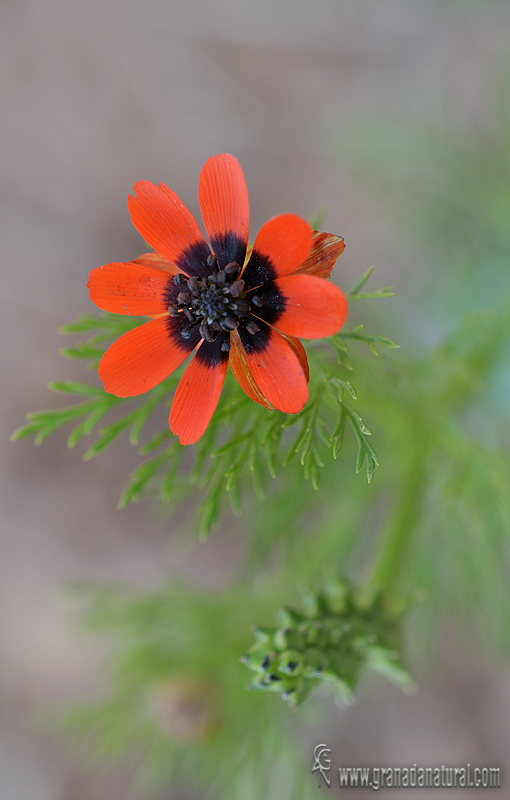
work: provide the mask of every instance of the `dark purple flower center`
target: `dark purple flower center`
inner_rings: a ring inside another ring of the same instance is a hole
[[[252,319],[246,320],[250,313],[252,304],[258,308],[264,303],[257,295],[248,297],[245,292],[245,282],[240,278],[241,268],[237,262],[233,261],[227,264],[224,269],[218,270],[216,256],[210,256],[207,264],[216,268],[212,274],[199,278],[179,274],[172,280],[178,292],[174,301],[168,308],[170,316],[175,317],[182,313],[188,318],[189,324],[180,331],[183,338],[190,338],[193,330],[198,326],[202,338],[209,342],[213,342],[220,332],[230,332],[238,327],[241,319],[245,318],[245,329],[253,335],[260,329]]]

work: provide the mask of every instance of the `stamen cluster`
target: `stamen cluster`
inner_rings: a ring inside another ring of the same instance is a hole
[[[179,274],[174,279],[174,285],[180,289],[175,302],[168,307],[169,315],[175,317],[180,313],[184,313],[190,324],[180,332],[183,338],[190,338],[192,330],[197,326],[203,339],[212,343],[220,332],[229,332],[237,328],[241,319],[249,316],[251,305],[244,292],[245,283],[239,276],[242,267],[236,262],[232,261],[221,270],[217,270],[210,275],[200,279]],[[251,319],[245,326],[249,333],[254,334],[260,329]],[[208,260],[209,266],[217,266],[216,256],[211,255]],[[250,299],[255,305],[262,306],[262,301],[256,296]],[[228,350],[228,342],[221,347]]]

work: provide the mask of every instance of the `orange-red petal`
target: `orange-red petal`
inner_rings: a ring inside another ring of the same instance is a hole
[[[294,351],[299,360],[306,378],[306,381],[309,382],[309,366],[305,349],[300,341],[293,336],[286,334],[279,330],[280,334]]]
[[[172,278],[168,273],[158,268],[134,262],[126,263],[112,263],[96,268],[90,272],[88,286],[91,300],[101,309],[112,313],[134,315],[145,315],[149,316],[166,313],[169,305],[168,292],[172,284]]]
[[[276,409],[286,413],[297,413],[302,410],[308,398],[307,377],[300,359],[291,345],[280,333],[260,320],[258,334],[250,334],[240,327],[239,336],[246,355],[246,360],[259,390],[269,403]]]
[[[104,385],[105,391],[120,397],[134,396],[148,391],[165,379],[184,361],[201,339],[198,332],[189,339],[185,339],[179,334],[183,324],[180,316],[176,318],[164,317],[152,320],[129,331],[112,344],[103,357],[99,365],[99,375]]]
[[[156,267],[174,275],[178,274],[179,271],[176,266],[155,252],[150,252],[141,255],[129,263],[143,264],[141,265]]]
[[[301,274],[309,274],[324,278],[328,278],[338,258],[345,248],[345,243],[342,237],[323,232],[313,231],[312,246],[307,258],[295,272]]]
[[[265,398],[257,384],[249,366],[245,350],[241,343],[237,330],[233,330],[230,335],[230,343],[229,364],[235,377],[243,391],[253,400],[268,409],[274,410],[274,406]]]
[[[273,322],[274,326],[283,332],[297,337],[310,339],[330,336],[339,331],[347,318],[348,306],[346,297],[337,286],[329,281],[310,275],[297,275],[293,274],[272,282],[257,293],[266,300],[262,310],[270,304],[270,290],[274,288],[279,307],[284,306]]]
[[[208,275],[211,271],[207,264],[207,259],[210,254],[210,250],[193,216],[175,193],[162,183],[157,186],[148,181],[138,181],[134,186],[136,197],[128,196],[128,206],[133,224],[141,235],[155,251],[176,266],[179,272],[194,276]]]
[[[221,269],[233,260],[243,266],[248,240],[249,218],[248,192],[243,172],[238,160],[230,154],[219,154],[208,159],[200,174],[198,192],[199,201],[205,228]]]
[[[169,419],[170,428],[175,435],[179,436],[179,440],[182,445],[194,444],[204,433],[210,421],[218,402],[228,366],[228,353],[221,350],[221,345],[225,338],[221,335],[213,342],[203,341],[194,357],[186,369],[178,385],[173,401]]]
[[[312,243],[312,230],[309,224],[302,218],[294,214],[282,214],[271,219],[262,226],[255,240],[251,257],[242,275],[248,290],[256,287],[276,278],[292,273],[305,261],[311,249]]]

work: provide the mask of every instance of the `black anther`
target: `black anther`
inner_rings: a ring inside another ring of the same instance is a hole
[[[237,328],[239,324],[238,320],[232,317],[227,317],[222,321],[221,326],[224,330],[233,330]]]
[[[243,291],[245,284],[243,280],[239,279],[231,284],[228,288],[229,293],[234,297],[236,297]]]

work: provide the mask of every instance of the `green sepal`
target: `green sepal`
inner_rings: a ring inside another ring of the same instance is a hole
[[[259,642],[265,642],[263,643],[271,642],[277,629],[268,627],[258,626],[253,631],[256,638]]]
[[[273,642],[276,649],[280,651],[291,649],[302,649],[305,643],[305,639],[299,630],[291,627],[287,627],[285,628],[281,628],[277,630],[273,638]]]
[[[278,614],[278,618],[280,623],[282,627],[288,627],[297,626],[306,621],[306,617],[302,614],[290,608],[286,607],[279,610]]]
[[[296,650],[287,650],[280,654],[277,663],[277,667],[278,671],[287,675],[292,675],[292,676],[300,674],[303,670],[305,662],[304,655],[303,653]]]
[[[246,654],[241,657],[240,661],[253,670],[262,673],[267,673],[272,667],[276,657],[276,653],[268,649],[266,645],[262,643],[258,643],[248,650]]]

